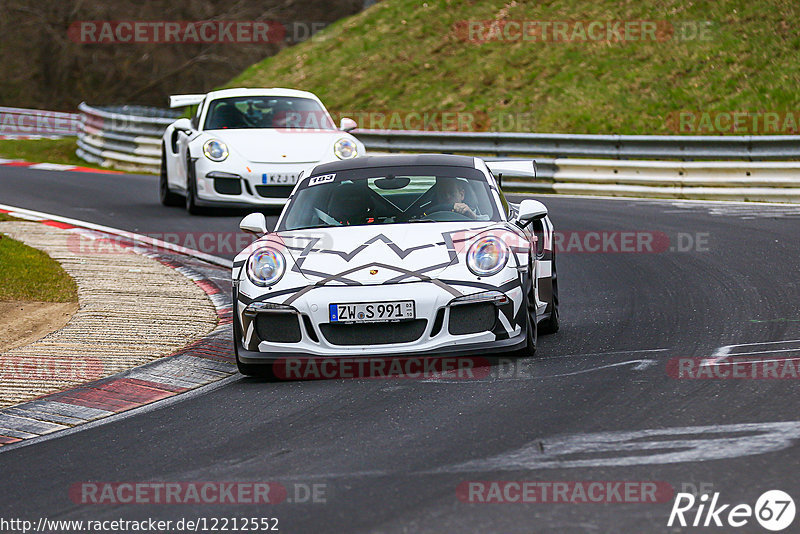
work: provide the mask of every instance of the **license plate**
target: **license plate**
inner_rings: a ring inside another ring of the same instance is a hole
[[[343,304],[329,304],[330,320],[331,323],[372,322],[389,322],[415,319],[415,312],[414,301],[392,301],[388,302],[353,303]]]
[[[262,183],[266,185],[293,185],[297,183],[298,175],[297,173],[264,173],[262,176]]]

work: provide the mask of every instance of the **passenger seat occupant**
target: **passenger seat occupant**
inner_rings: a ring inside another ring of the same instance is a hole
[[[338,222],[344,225],[356,225],[369,223],[374,216],[374,208],[369,190],[365,187],[350,183],[352,184],[342,184],[334,190],[329,200],[327,212],[332,217]]]

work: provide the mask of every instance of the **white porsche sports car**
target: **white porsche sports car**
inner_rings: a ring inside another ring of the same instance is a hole
[[[260,237],[235,258],[233,267],[234,339],[237,363],[243,375],[269,374],[272,362],[285,357],[434,356],[516,351],[529,356],[535,352],[537,335],[558,330],[558,292],[553,243],[553,228],[544,205],[530,198],[516,205],[507,202],[487,164],[480,158],[449,155],[402,155],[369,157],[318,165],[298,183],[272,232],[267,231],[264,215],[257,212],[245,217],[239,227]],[[496,173],[502,173],[501,163],[491,163]]]
[[[320,100],[312,93],[289,89],[274,88],[270,89],[231,89],[216,91],[203,95],[177,95],[170,97],[170,107],[198,106],[192,118],[179,118],[167,128],[162,139],[162,155],[160,179],[160,200],[166,206],[185,205],[189,213],[197,213],[203,206],[283,206],[302,172],[323,162],[345,160],[364,155],[365,146],[348,132],[358,127],[353,119],[343,118],[338,129]]]

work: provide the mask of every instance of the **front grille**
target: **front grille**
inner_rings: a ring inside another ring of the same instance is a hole
[[[367,323],[345,324],[334,324],[324,323],[319,325],[323,336],[333,345],[377,345],[397,343],[406,343],[415,341],[421,337],[427,325],[427,320],[423,319],[390,323]]]
[[[294,185],[260,185],[254,187],[259,196],[266,198],[288,198],[294,188]]]
[[[214,188],[217,193],[231,195],[240,195],[242,192],[241,180],[233,178],[214,178]]]
[[[492,302],[482,302],[481,303],[467,304],[452,306],[450,310],[450,314],[448,330],[451,335],[461,335],[489,331],[493,330],[497,316],[497,308]]]
[[[256,333],[261,341],[284,343],[295,343],[301,341],[301,332],[297,314],[281,313],[260,313],[256,316],[255,323],[255,327]]]

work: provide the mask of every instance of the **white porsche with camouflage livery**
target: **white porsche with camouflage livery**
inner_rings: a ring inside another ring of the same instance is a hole
[[[515,351],[529,356],[535,352],[537,335],[558,330],[558,295],[553,244],[553,228],[544,205],[529,198],[518,205],[508,204],[487,164],[479,158],[443,155],[369,157],[319,165],[298,183],[272,232],[267,232],[265,217],[258,212],[245,217],[240,228],[261,237],[236,257],[233,270],[234,333],[237,363],[242,374],[260,375],[278,358],[290,356],[436,356]],[[501,163],[491,165],[497,173]]]

